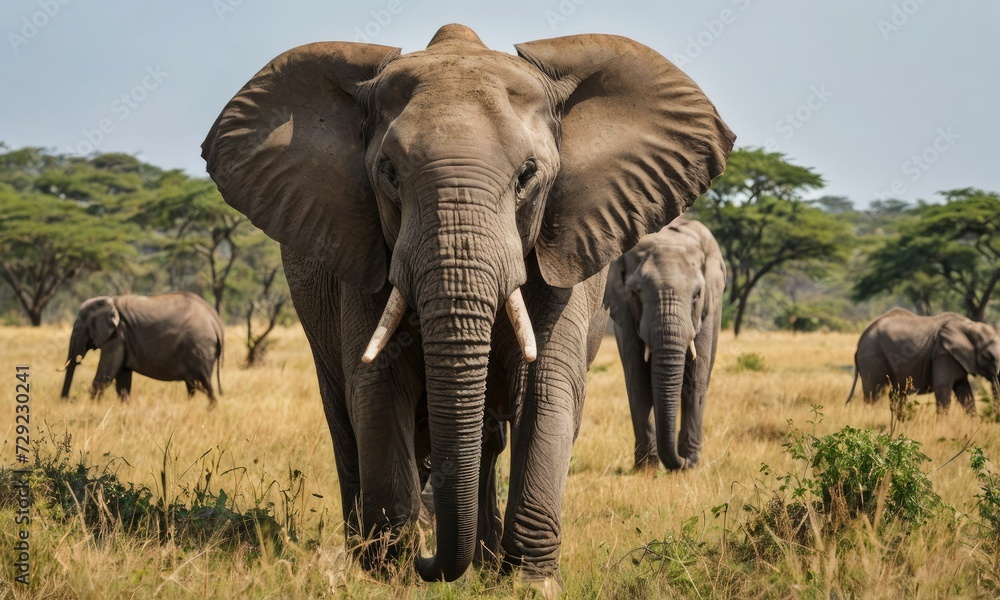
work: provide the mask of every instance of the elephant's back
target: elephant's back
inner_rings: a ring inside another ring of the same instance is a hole
[[[221,340],[221,323],[214,308],[197,295],[185,292],[171,292],[152,296],[132,296],[122,301],[120,310],[127,325],[129,363],[135,371],[152,378],[170,381],[188,379],[193,371],[200,371],[212,365],[219,357]]]
[[[903,309],[892,309],[874,321],[863,334],[858,346],[856,362],[863,371],[867,367],[884,373],[896,382],[902,382],[909,378],[918,392],[924,393],[928,384],[931,370],[931,350],[936,335],[935,318],[920,316]]]

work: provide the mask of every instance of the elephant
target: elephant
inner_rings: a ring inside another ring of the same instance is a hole
[[[905,390],[909,379],[915,394],[934,393],[938,412],[945,412],[949,408],[953,391],[968,415],[976,415],[975,399],[967,376],[978,375],[990,381],[994,400],[1000,400],[1000,340],[995,329],[988,324],[976,322],[959,314],[947,312],[932,316],[919,316],[907,310],[895,308],[875,319],[861,335],[855,355],[855,374],[847,402],[852,400],[859,376],[862,383],[863,398],[866,404],[875,402],[887,386],[894,390]]]
[[[634,459],[635,468],[655,467],[658,461],[669,471],[696,466],[700,456],[705,403],[721,327],[722,300],[726,285],[726,268],[717,240],[703,224],[680,217],[657,232],[643,236],[637,245],[610,265],[604,303],[609,308],[624,372],[635,438]],[[677,423],[679,414],[681,421],[678,444]]]
[[[72,330],[61,398],[68,398],[75,369],[90,349],[101,349],[101,354],[95,378],[90,389],[91,399],[98,398],[113,378],[118,396],[123,403],[129,400],[133,372],[164,381],[184,381],[190,398],[199,386],[207,395],[211,408],[217,403],[211,380],[212,371],[214,366],[221,395],[221,366],[224,336],[221,319],[213,307],[198,295],[187,292],[169,292],[150,296],[130,295],[94,297],[82,303]]]
[[[723,170],[735,138],[699,87],[660,54],[630,39],[607,35],[578,35],[519,44],[516,56],[488,49],[470,28],[453,23],[438,29],[425,50],[404,54],[397,48],[364,43],[323,42],[297,47],[275,58],[252,78],[223,109],[202,145],[202,156],[224,199],[280,244],[287,282],[316,364],[322,400],[333,443],[348,540],[381,541],[359,544],[360,564],[376,572],[403,555],[420,510],[421,465],[431,465],[436,547],[430,556],[415,555],[415,568],[425,581],[456,580],[473,564],[497,564],[531,587],[560,585],[561,503],[584,400],[587,370],[597,351],[608,316],[602,304],[607,264],[648,232],[681,214]],[[499,515],[495,466],[510,427],[511,467],[506,512]]]

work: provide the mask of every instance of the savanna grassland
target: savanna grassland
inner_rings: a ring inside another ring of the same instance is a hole
[[[989,457],[1000,452],[1000,425],[987,418],[965,416],[958,406],[939,418],[929,396],[921,396],[909,420],[891,423],[887,400],[866,408],[858,399],[845,407],[857,334],[826,333],[798,334],[748,331],[736,339],[724,332],[714,373],[705,423],[705,448],[698,468],[682,473],[632,472],[632,435],[622,373],[613,338],[607,337],[591,371],[583,422],[573,454],[563,509],[562,571],[566,597],[865,597],[990,597],[996,593],[996,546],[981,527],[976,494],[984,495],[964,449],[981,446]],[[241,370],[240,332],[232,327],[218,407],[209,412],[205,395],[187,399],[183,384],[158,382],[136,375],[130,404],[120,405],[111,389],[99,403],[86,398],[98,358],[91,354],[77,370],[70,402],[58,399],[69,327],[0,328],[0,380],[7,383],[0,404],[0,465],[14,464],[14,366],[30,364],[32,452],[50,458],[61,451],[69,472],[81,461],[92,468],[89,477],[112,473],[118,480],[149,488],[149,505],[209,504],[174,523],[220,513],[265,515],[272,526],[233,541],[231,536],[181,537],[130,528],[106,514],[87,518],[83,507],[60,509],[39,500],[31,507],[31,585],[14,584],[15,510],[0,497],[0,598],[297,597],[507,597],[522,590],[506,578],[474,572],[452,585],[417,583],[410,568],[378,580],[354,566],[344,549],[340,502],[332,449],[305,338],[298,326],[277,331],[263,367]],[[790,434],[825,436],[847,425],[904,435],[919,442],[930,461],[920,464],[943,503],[916,528],[891,520],[851,518],[831,535],[813,504],[792,533],[753,515],[773,505],[781,474],[809,475],[803,460],[792,460],[785,446]],[[39,499],[46,484],[37,472],[32,478]]]

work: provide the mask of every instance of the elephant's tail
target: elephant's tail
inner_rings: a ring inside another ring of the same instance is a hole
[[[223,395],[221,384],[221,366],[223,359],[223,342],[220,331],[219,337],[217,339],[217,359],[216,364],[217,386],[219,395]]]
[[[854,377],[851,389],[845,403],[846,404],[850,403],[853,397],[859,376],[859,371],[855,360],[855,366]]]

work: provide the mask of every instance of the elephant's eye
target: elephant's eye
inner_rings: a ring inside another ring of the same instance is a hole
[[[523,200],[527,195],[530,186],[537,172],[537,166],[534,159],[528,159],[522,166],[518,173],[515,192],[518,199]]]
[[[389,189],[391,191],[395,192],[399,187],[399,179],[398,174],[392,162],[386,159],[381,162],[379,166],[379,172],[382,180]]]

